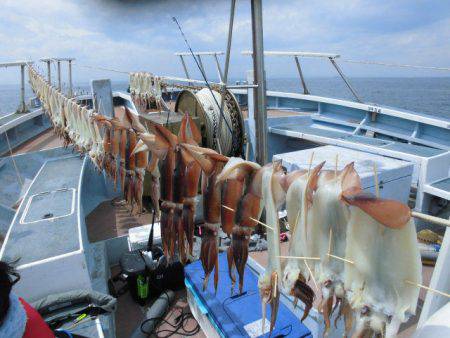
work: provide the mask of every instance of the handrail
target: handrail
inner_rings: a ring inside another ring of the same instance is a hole
[[[310,57],[335,58],[339,58],[340,56],[339,54],[331,53],[310,52],[296,51],[298,52],[284,51],[264,51],[264,55],[271,56],[287,56]],[[251,55],[254,54],[250,51],[242,51],[241,54],[244,55]]]

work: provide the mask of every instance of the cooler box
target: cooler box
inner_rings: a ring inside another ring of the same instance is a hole
[[[299,169],[308,169],[311,157],[313,152],[312,168],[325,160],[324,170],[335,170],[336,164],[336,155],[338,155],[338,170],[343,169],[349,162],[355,162],[355,168],[361,178],[362,188],[375,194],[374,164],[376,167],[379,185],[380,197],[398,200],[407,204],[409,199],[412,176],[414,165],[410,162],[351,149],[328,145],[309,149],[274,155],[273,160],[282,160],[282,165],[286,168],[288,172]]]
[[[237,295],[238,289],[236,284],[233,296],[231,293],[231,281],[228,274],[228,266],[226,253],[220,253],[219,258],[219,280],[217,294],[214,293],[213,272],[210,277],[207,290],[202,291],[204,273],[200,260],[185,267],[185,282],[190,306],[193,313],[207,337],[269,337],[270,315],[270,306],[267,307],[265,330],[262,334],[262,317],[261,300],[258,289],[258,275],[247,265],[245,270],[244,291],[242,295]],[[298,318],[280,300],[280,304],[276,324],[271,337],[290,337],[294,338],[312,337],[310,330],[300,322]]]

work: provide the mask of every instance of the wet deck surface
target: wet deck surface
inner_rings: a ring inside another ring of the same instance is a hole
[[[49,129],[44,132],[40,134],[14,149],[13,152],[14,155],[19,154],[30,152],[38,151],[63,146],[62,140],[56,135],[52,129]]]
[[[112,201],[106,201],[98,205],[86,218],[86,222],[88,233],[89,242],[95,242],[124,235],[128,235],[128,230],[131,228],[152,223],[152,214],[148,212],[141,214],[132,214],[130,207],[119,200],[114,200]]]

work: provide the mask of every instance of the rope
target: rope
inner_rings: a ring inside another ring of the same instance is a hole
[[[72,64],[81,67],[90,69],[94,69],[106,71],[118,73],[125,74],[129,75],[131,72],[129,72],[118,70],[113,69],[109,68],[100,67],[96,66],[84,65],[73,62]]]
[[[378,65],[391,67],[408,68],[420,69],[433,70],[446,71],[450,71],[450,67],[445,67],[423,66],[417,65],[403,64],[389,63],[373,61],[363,61],[346,59],[342,59],[339,61],[350,63],[361,64]]]
[[[207,131],[207,135],[213,137],[207,141],[210,148],[215,148],[215,141],[219,138],[223,154],[230,154],[232,150],[233,135],[228,132],[226,125],[222,125],[220,131],[219,128],[220,108],[215,105],[214,98],[211,96],[214,95],[216,100],[221,100],[221,94],[217,92],[212,93],[208,91],[204,90],[197,92],[196,96],[204,108],[206,121],[205,126]],[[224,104],[223,111],[224,119],[227,124],[232,125],[232,121],[228,107]]]
[[[9,150],[10,154],[10,157],[12,161],[16,174],[18,178],[19,184],[20,182],[21,187],[23,187],[23,181],[20,175],[19,170],[16,163],[13,155],[12,150],[9,139],[7,131],[5,131],[5,134]]]

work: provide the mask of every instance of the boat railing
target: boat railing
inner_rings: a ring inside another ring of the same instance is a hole
[[[341,56],[339,54],[329,53],[306,52],[302,51],[297,52],[283,51],[264,51],[265,56],[292,57],[293,57],[296,64],[297,69],[302,85],[304,94],[308,95],[310,92],[306,84],[302,70],[300,62],[300,57],[305,58],[323,58],[328,59],[344,82],[349,90],[355,98],[357,102],[362,103],[363,101],[359,94],[356,91],[335,60]],[[242,55],[253,55],[251,51],[242,51]]]
[[[67,62],[68,64],[68,82],[69,86],[67,95],[69,98],[73,96],[73,92],[72,71],[72,64],[75,59],[76,58],[65,57],[63,58],[44,58],[40,59],[40,61],[46,63],[47,67],[47,80],[50,84],[52,83],[51,70],[51,65],[52,63],[56,63],[57,67],[57,88],[62,91],[61,72],[61,63],[63,62]]]
[[[34,63],[30,61],[14,61],[16,62],[12,62],[0,63],[0,68],[19,67],[20,67],[21,80],[20,95],[20,103],[18,108],[16,112],[19,113],[24,113],[28,112],[28,110],[25,101],[25,66]]]

